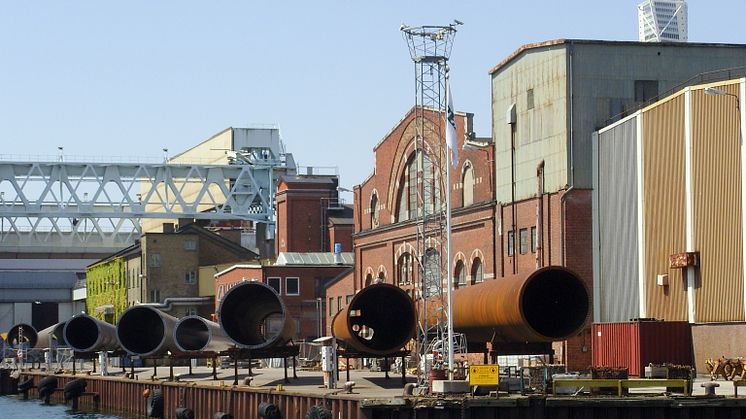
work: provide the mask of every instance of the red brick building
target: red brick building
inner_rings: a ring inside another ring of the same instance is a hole
[[[278,255],[282,252],[334,252],[334,243],[341,243],[343,251],[351,251],[353,227],[352,222],[352,208],[340,201],[338,189],[339,181],[336,175],[312,175],[284,176],[279,180],[276,194],[277,220],[276,251]]]
[[[542,266],[563,265],[575,271],[587,281],[591,280],[590,212],[591,196],[588,190],[561,191],[548,193],[543,188],[543,165],[536,166],[536,194],[531,198],[502,203],[495,200],[495,149],[490,140],[473,138],[471,114],[457,113],[456,118],[459,157],[457,166],[451,167],[452,239],[452,262],[455,287],[461,287],[518,273],[527,274]],[[376,165],[371,176],[354,189],[354,240],[355,263],[353,272],[330,283],[327,292],[327,324],[357,290],[373,282],[381,281],[399,285],[414,294],[419,269],[413,257],[416,253],[416,212],[412,212],[411,185],[415,148],[415,121],[412,109],[374,148]],[[582,369],[590,365],[590,336],[582,335],[554,345],[555,355],[572,369]],[[440,116],[432,112],[428,117],[433,118]]]

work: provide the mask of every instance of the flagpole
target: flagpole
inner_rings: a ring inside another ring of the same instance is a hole
[[[453,379],[454,358],[453,337],[453,317],[452,300],[453,278],[452,259],[451,232],[451,164],[452,166],[451,157],[452,151],[449,146],[446,153],[446,220],[447,242],[447,316],[448,362],[448,378]],[[448,80],[448,72],[446,72],[446,95],[450,97],[450,88]],[[446,111],[446,129],[449,129],[447,125],[449,123],[448,118],[448,111]],[[451,101],[446,101],[450,105]],[[455,115],[454,117],[454,125],[455,123]]]

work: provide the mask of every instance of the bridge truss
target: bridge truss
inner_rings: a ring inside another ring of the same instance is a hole
[[[245,220],[270,224],[274,223],[275,176],[296,170],[283,160],[269,158],[270,153],[249,153],[231,161],[235,164],[139,163],[47,162],[0,162],[0,251],[31,252],[111,252],[131,244],[142,234],[141,219]]]

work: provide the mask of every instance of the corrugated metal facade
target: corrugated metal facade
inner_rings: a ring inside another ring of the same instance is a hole
[[[739,320],[744,320],[743,293],[742,230],[741,207],[740,151],[738,111],[736,97],[704,94],[703,90],[693,90],[691,94],[692,136],[692,170],[695,250],[700,251],[700,265],[696,288],[696,319],[697,323]],[[738,97],[738,83],[717,87]]]
[[[599,251],[599,281],[596,285],[600,299],[600,313],[595,313],[601,322],[617,322],[639,317],[639,288],[638,273],[639,267],[638,244],[638,221],[636,157],[637,149],[637,116],[599,134],[598,145],[598,165],[604,170],[599,170],[598,177]]]
[[[679,94],[661,105],[648,109],[643,113],[643,162],[645,267],[646,278],[644,278],[647,316],[667,320],[688,320],[687,307],[686,284],[681,270],[669,270],[669,255],[686,250],[685,185],[684,96]],[[657,286],[656,279],[657,274],[669,274],[669,287]]]
[[[629,374],[633,376],[644,375],[644,367],[651,363],[656,364],[668,363],[686,365],[692,365],[692,341],[690,324],[684,321],[674,322],[648,321],[641,322],[599,323],[593,325],[593,366],[624,367],[629,368]]]

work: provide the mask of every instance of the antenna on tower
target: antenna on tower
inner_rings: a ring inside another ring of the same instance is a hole
[[[415,185],[410,185],[409,216],[416,220],[416,258],[419,270],[417,301],[420,314],[417,339],[417,352],[419,356],[418,382],[422,383],[426,381],[431,369],[441,367],[453,369],[453,342],[449,317],[450,310],[446,296],[450,295],[451,281],[445,281],[450,275],[450,222],[448,194],[450,190],[448,152],[445,142],[446,89],[448,74],[448,63],[457,27],[463,23],[455,19],[451,24],[444,26],[423,26],[411,27],[403,23],[400,29],[408,45],[411,58],[415,67],[415,104],[414,108],[416,179]],[[440,358],[447,352],[448,359]]]

